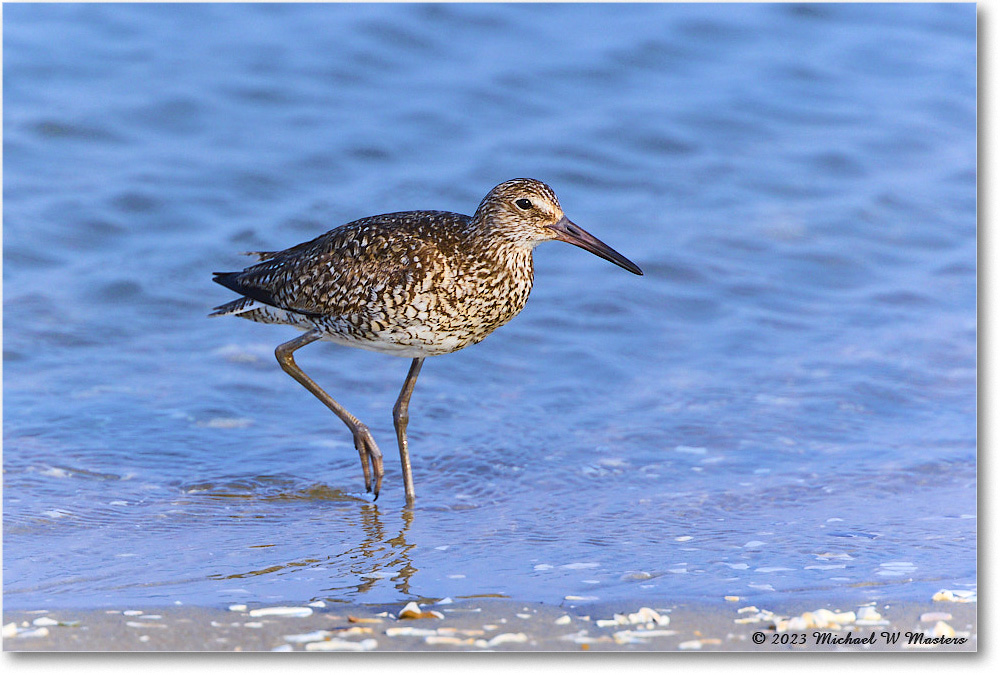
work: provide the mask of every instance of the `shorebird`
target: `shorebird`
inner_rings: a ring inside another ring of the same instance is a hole
[[[415,494],[406,432],[410,398],[425,357],[450,353],[479,342],[523,310],[533,284],[533,248],[543,241],[558,240],[576,245],[641,276],[638,266],[566,218],[551,187],[535,179],[513,179],[495,186],[481,202],[473,216],[441,211],[407,211],[367,217],[339,226],[307,242],[279,251],[249,252],[261,261],[239,272],[215,273],[213,280],[243,296],[218,307],[210,316],[232,315],[258,322],[292,325],[305,333],[276,347],[275,353],[281,368],[332,410],[349,428],[361,460],[366,490],[378,497],[384,472],[382,455],[367,426],[340,405],[296,365],[292,354],[298,349],[318,340],[409,358],[413,360],[393,410],[407,505],[414,504]]]

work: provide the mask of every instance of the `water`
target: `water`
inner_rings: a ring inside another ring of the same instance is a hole
[[[927,600],[939,588],[966,589],[976,585],[976,9],[970,5],[359,5],[12,5],[4,7],[4,598],[7,609],[326,600],[369,602],[495,594],[536,601],[685,599],[715,602],[730,594],[761,603],[810,598]],[[412,401],[410,430],[418,505],[406,512],[389,413],[409,361],[322,343],[298,352],[299,364],[372,429],[388,459],[383,494],[375,506],[364,493],[357,456],[341,423],[277,367],[271,351],[296,331],[205,315],[231,297],[209,274],[248,264],[238,251],[287,247],[356,217],[426,207],[470,213],[493,184],[525,174],[552,184],[569,216],[642,266],[642,279],[564,243],[545,244],[536,251],[536,288],[525,312],[482,344],[426,363]]]

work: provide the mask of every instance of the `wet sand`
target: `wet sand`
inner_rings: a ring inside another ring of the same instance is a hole
[[[330,603],[212,608],[185,606],[139,609],[6,611],[3,618],[4,651],[563,651],[702,651],[791,652],[840,651],[865,652],[974,652],[978,649],[977,602],[890,603],[863,607],[833,604],[782,608],[751,608],[743,601],[699,605],[659,603],[566,604],[559,606],[492,598],[479,598],[419,606],[420,618],[408,618],[404,605],[351,605]]]

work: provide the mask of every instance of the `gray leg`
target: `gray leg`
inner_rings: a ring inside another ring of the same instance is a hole
[[[294,351],[319,339],[320,335],[315,331],[309,331],[301,336],[278,346],[274,352],[282,369],[306,388],[340,418],[351,430],[356,448],[359,452],[367,491],[372,491],[372,469],[374,469],[374,496],[377,500],[384,473],[382,455],[368,428],[331,397],[297,366],[293,357]]]
[[[424,359],[425,358],[414,358],[397,400],[393,409],[393,416],[399,448],[403,475],[406,499],[408,505],[413,506],[415,495],[406,431],[408,420],[408,405]]]

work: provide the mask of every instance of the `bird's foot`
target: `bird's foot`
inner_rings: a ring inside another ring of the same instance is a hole
[[[355,446],[359,453],[367,492],[374,492],[374,499],[378,498],[384,472],[382,454],[370,432],[366,426],[362,425],[354,433]],[[374,475],[374,486],[373,483],[373,473]]]

